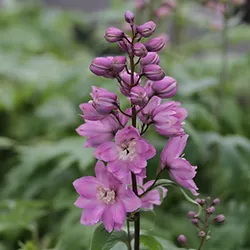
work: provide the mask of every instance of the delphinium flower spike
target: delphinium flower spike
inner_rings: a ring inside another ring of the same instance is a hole
[[[134,250],[140,250],[140,212],[154,209],[154,205],[160,205],[167,194],[168,190],[164,187],[157,183],[160,174],[167,169],[172,180],[167,182],[190,190],[192,194],[197,195],[197,188],[193,180],[196,174],[196,167],[192,166],[188,161],[180,156],[184,150],[188,136],[185,132],[183,127],[187,112],[178,101],[163,100],[174,97],[178,88],[177,80],[166,74],[160,65],[160,57],[158,53],[167,45],[167,36],[153,36],[157,26],[152,20],[137,26],[132,12],[126,11],[125,20],[131,29],[130,35],[119,29],[112,27],[107,29],[104,36],[107,42],[116,43],[125,55],[98,57],[91,62],[90,69],[96,76],[108,78],[117,81],[117,89],[122,94],[119,95],[101,87],[93,86],[91,94],[92,100],[80,105],[84,122],[76,130],[79,135],[87,138],[83,146],[95,148],[94,155],[97,160],[95,169],[96,177],[89,176],[80,178],[74,182],[74,186],[79,195],[75,205],[83,210],[81,223],[87,226],[102,222],[108,232],[115,230],[121,230],[127,218],[127,224],[134,220]],[[161,169],[153,180],[146,181],[148,160],[156,156],[155,147],[143,137],[150,126],[154,126],[157,133],[169,139],[161,155]],[[124,110],[120,104],[118,96],[123,95],[128,101],[130,108]]]

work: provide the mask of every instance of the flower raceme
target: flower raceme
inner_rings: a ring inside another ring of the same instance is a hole
[[[80,105],[84,122],[76,130],[79,135],[87,138],[83,146],[95,148],[94,155],[97,161],[95,168],[96,177],[89,176],[80,178],[74,182],[74,186],[79,195],[75,205],[83,210],[81,223],[85,225],[92,225],[102,221],[107,231],[121,230],[127,217],[136,221],[139,217],[140,210],[152,210],[155,205],[160,205],[167,192],[165,187],[157,185],[158,175],[152,180],[146,181],[148,161],[156,155],[155,147],[144,139],[144,135],[149,127],[153,125],[159,134],[169,138],[166,146],[161,154],[161,162],[162,170],[168,170],[171,178],[179,185],[190,190],[195,196],[197,188],[193,180],[196,173],[196,168],[180,155],[184,149],[188,137],[185,133],[183,127],[187,112],[180,103],[172,100],[162,100],[174,97],[177,91],[177,81],[172,76],[167,76],[160,65],[160,58],[158,54],[167,44],[167,37],[162,35],[150,38],[157,28],[153,21],[149,21],[138,26],[134,23],[135,18],[132,12],[128,11],[125,14],[125,21],[131,28],[132,37],[117,28],[108,28],[104,36],[108,42],[117,44],[120,49],[127,54],[128,58],[124,56],[117,56],[97,57],[90,63],[90,70],[97,76],[117,80],[120,93],[119,97],[124,96],[129,102],[130,108],[124,110],[118,99],[118,95],[104,88],[93,86],[91,94],[92,100]],[[138,235],[135,234],[135,250],[138,250]],[[138,231],[138,224],[134,231]]]

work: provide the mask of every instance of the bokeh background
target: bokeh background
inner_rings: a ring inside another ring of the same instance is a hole
[[[77,195],[71,183],[80,176],[92,174],[95,161],[92,155],[92,149],[83,149],[84,139],[77,135],[75,130],[81,123],[79,104],[88,101],[92,85],[102,86],[112,91],[117,91],[116,82],[92,75],[88,68],[91,61],[95,56],[119,54],[118,46],[108,44],[103,38],[104,31],[111,23],[122,28],[124,10],[130,9],[137,13],[137,24],[152,18],[158,25],[157,33],[167,33],[170,38],[169,44],[161,54],[161,65],[169,75],[177,79],[179,84],[179,91],[174,100],[180,100],[189,113],[185,128],[190,137],[185,153],[186,158],[194,165],[199,166],[196,181],[200,189],[201,197],[219,197],[222,201],[216,212],[225,214],[227,219],[223,226],[211,226],[211,239],[203,248],[209,250],[250,250],[250,50],[249,1],[241,7],[235,7],[225,30],[216,14],[197,1],[179,0],[175,9],[157,19],[153,11],[161,5],[161,0],[156,1],[146,10],[136,10],[135,1],[118,0],[68,1],[47,0],[43,2],[22,0],[3,0],[0,9],[0,250],[53,250],[88,250],[94,227],[84,227],[79,223],[81,211],[73,205]],[[145,234],[155,235],[161,239],[165,249],[172,250],[179,249],[176,239],[179,234],[185,234],[192,249],[198,246],[197,230],[186,217],[186,212],[197,208],[187,202],[180,191],[170,188],[168,196],[161,207],[155,210],[157,217],[153,213],[143,214],[142,229]],[[159,155],[166,142],[165,138],[158,136],[152,128],[147,137],[157,149]],[[149,178],[153,178],[159,159],[149,161],[148,174]],[[125,246],[119,245],[120,250]]]

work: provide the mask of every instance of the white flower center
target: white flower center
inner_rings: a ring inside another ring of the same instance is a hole
[[[98,186],[97,189],[97,198],[107,204],[114,204],[115,202],[115,195],[116,197],[115,191],[108,189],[110,188],[105,188],[101,186]]]
[[[119,146],[119,158],[122,160],[126,160],[128,159],[132,161],[136,155],[136,144],[135,140],[131,140],[129,143],[125,142]]]

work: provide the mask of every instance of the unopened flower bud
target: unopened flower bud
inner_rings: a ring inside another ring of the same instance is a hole
[[[161,80],[159,81],[155,81],[152,86],[152,88],[157,96],[161,98],[170,98],[174,96],[176,94],[177,90],[177,82],[174,78],[166,76]]]
[[[160,60],[160,59],[159,55],[155,52],[148,52],[146,56],[145,57],[141,59],[140,64],[143,66],[150,64],[159,64]]]
[[[148,52],[144,44],[140,42],[138,42],[134,44],[134,54],[139,57],[144,57],[146,56]]]
[[[111,69],[113,72],[118,73],[122,72],[124,69],[126,64],[126,60],[127,60],[125,56],[115,56],[112,60]]]
[[[130,11],[127,10],[125,13],[125,21],[130,24],[133,24],[134,20],[134,14]]]
[[[167,36],[163,36],[164,35],[154,38],[151,39],[146,42],[145,45],[148,51],[153,52],[157,52],[161,50],[165,47],[166,44],[168,39]]]
[[[187,214],[188,218],[192,219],[195,218],[196,212],[192,211],[189,211]]]
[[[117,109],[118,99],[116,94],[108,91],[106,89],[94,86],[93,85],[92,90],[91,96],[93,99],[93,105],[96,110],[101,114],[108,114],[112,111],[116,109]]]
[[[198,225],[199,221],[199,220],[195,218],[191,220],[194,225]]]
[[[94,74],[100,76],[104,76],[109,73],[111,64],[112,64],[112,60],[109,58],[101,57],[97,57],[91,62],[90,69]]]
[[[187,240],[185,236],[183,235],[179,235],[177,239],[179,243],[185,246],[186,244],[187,246]]]
[[[137,26],[137,28],[136,29],[139,34],[143,37],[148,37],[152,35],[156,28],[156,24],[152,21],[149,21],[143,24],[144,25]]]
[[[222,214],[218,215],[214,218],[215,223],[216,222],[219,223],[223,223],[225,220],[225,216]]]
[[[205,203],[205,199],[200,199],[198,198],[194,200],[200,205],[203,206]]]
[[[206,212],[208,214],[213,214],[215,210],[215,208],[216,207],[212,206],[208,208],[207,207]]]
[[[138,85],[138,86],[133,87],[130,92],[130,98],[132,103],[139,106],[144,106],[148,101],[148,97],[146,91],[143,87]]]
[[[145,65],[143,68],[143,73],[149,80],[158,81],[163,79],[165,75],[164,71],[163,71],[159,65],[153,64],[148,64],[150,65]]]
[[[124,32],[119,29],[112,27],[110,28],[108,28],[105,33],[104,37],[108,42],[112,43],[120,41],[123,38]]]
[[[118,45],[121,50],[128,53],[129,54],[133,53],[132,52],[132,47],[130,42],[132,42],[132,41],[130,37],[126,35],[126,38],[122,38],[122,40],[118,41]]]
[[[128,98],[129,96],[130,90],[132,86],[132,84],[133,84],[141,82],[139,80],[140,76],[136,73],[134,73],[133,82],[133,83],[131,81],[131,74],[129,74],[125,71],[122,72],[121,72],[120,76],[122,81],[120,83],[121,86],[120,89],[123,95],[127,96]]]
[[[212,205],[216,205],[220,203],[220,199],[218,198],[217,198],[213,200]]]
[[[206,235],[207,234],[203,231],[200,231],[198,234],[199,237],[205,237]]]

